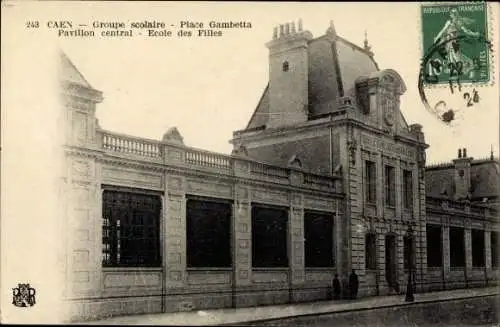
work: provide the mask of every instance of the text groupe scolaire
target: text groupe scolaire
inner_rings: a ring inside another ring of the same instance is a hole
[[[167,24],[164,22],[143,20],[145,21],[130,22],[94,21],[90,25],[79,24],[77,29],[73,28],[74,23],[68,22],[52,22],[46,25],[50,28],[58,28],[58,36],[63,37],[92,37],[99,35],[102,37],[131,37],[137,35],[152,37],[171,37],[175,36],[182,37],[217,37],[223,35],[223,30],[234,29],[248,29],[252,28],[252,23],[244,21],[211,21],[207,23],[187,20],[181,21],[177,24]]]

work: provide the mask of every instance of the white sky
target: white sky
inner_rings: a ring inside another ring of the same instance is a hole
[[[126,22],[152,20],[178,25],[181,20],[201,21],[206,24],[210,21],[250,21],[253,28],[226,30],[221,38],[159,38],[155,39],[138,36],[131,39],[58,39],[59,43],[92,86],[104,92],[105,101],[98,106],[97,115],[103,128],[114,131],[158,140],[169,127],[177,126],[187,145],[229,154],[232,146],[228,143],[233,131],[244,128],[254,110],[268,79],[268,50],[264,44],[271,39],[274,26],[302,18],[304,29],[311,31],[315,37],[323,35],[332,19],[338,34],[362,47],[365,28],[380,69],[391,68],[399,72],[407,84],[407,92],[402,99],[401,108],[408,122],[422,124],[430,147],[427,154],[428,162],[448,161],[456,156],[457,148],[467,147],[469,155],[477,158],[489,156],[491,144],[498,155],[499,125],[499,96],[498,85],[478,88],[482,100],[472,108],[466,108],[464,100],[458,95],[451,96],[449,90],[427,92],[431,104],[443,100],[466,110],[458,126],[445,126],[425,110],[418,95],[417,80],[421,52],[420,43],[420,8],[418,3],[233,3],[93,3],[54,2],[43,11],[48,17],[89,24],[96,20]],[[498,82],[498,63],[494,77]],[[498,18],[493,21],[498,30]],[[498,7],[492,5],[496,15]],[[489,38],[498,39],[498,34]],[[496,52],[498,42],[494,42]]]

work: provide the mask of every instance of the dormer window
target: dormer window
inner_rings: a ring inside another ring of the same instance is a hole
[[[288,61],[285,61],[282,66],[283,71],[286,72],[289,70],[289,65]]]

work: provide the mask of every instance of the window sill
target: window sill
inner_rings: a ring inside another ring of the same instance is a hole
[[[190,267],[186,268],[187,273],[188,272],[207,271],[232,271],[232,268],[230,267]]]
[[[427,266],[427,270],[432,271],[442,270],[444,268],[441,266]]]
[[[285,271],[289,271],[290,268],[288,267],[251,267],[252,271],[261,272],[279,271],[281,272]]]
[[[450,267],[450,271],[461,271],[465,270],[466,267],[464,266],[456,266],[454,267]]]
[[[163,271],[163,267],[102,267],[102,271],[105,272],[159,272]]]
[[[330,266],[332,267],[305,267],[305,271],[336,271],[336,267],[334,266]]]
[[[365,268],[365,273],[375,273],[378,271],[375,269],[369,269]]]

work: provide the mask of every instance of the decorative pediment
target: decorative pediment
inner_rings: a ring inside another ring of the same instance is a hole
[[[357,99],[363,113],[368,114],[372,108],[370,108],[370,95],[376,93],[378,98],[377,104],[383,108],[384,118],[387,124],[391,126],[395,123],[399,109],[400,97],[406,90],[406,86],[400,75],[394,70],[389,69],[387,70],[378,71],[367,76],[361,76],[356,81],[356,93]]]
[[[290,167],[297,168],[302,168],[302,163],[300,159],[294,154],[290,159],[288,162],[288,166]]]
[[[174,144],[184,145],[183,138],[176,127],[173,127],[169,129],[168,130],[163,136],[163,139],[162,137],[163,142],[176,143]]]

